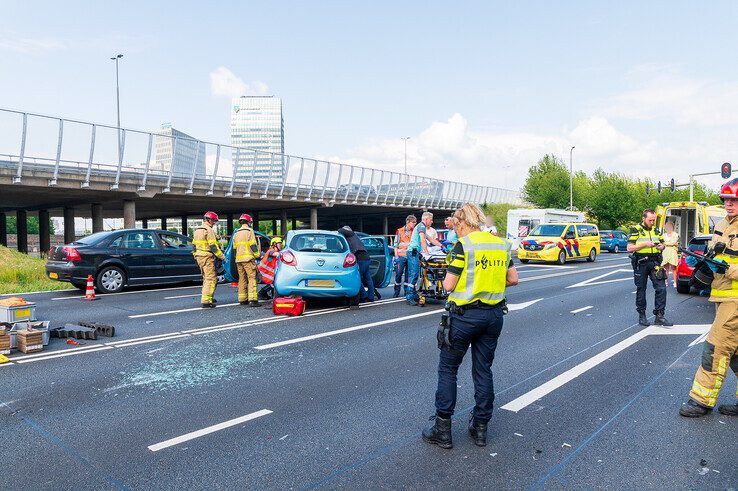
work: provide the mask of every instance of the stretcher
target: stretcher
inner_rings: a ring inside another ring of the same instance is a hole
[[[446,301],[449,293],[444,289],[443,284],[447,269],[446,255],[442,253],[433,253],[428,255],[420,255],[419,261],[420,265],[419,283],[417,289],[419,297],[419,304],[423,305],[429,299]]]

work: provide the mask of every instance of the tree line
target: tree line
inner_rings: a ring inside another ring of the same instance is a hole
[[[573,204],[575,208],[586,213],[590,219],[596,222],[601,229],[613,229],[640,221],[642,210],[655,207],[664,202],[681,201],[689,201],[689,188],[678,188],[672,192],[666,184],[659,195],[656,189],[656,184],[645,178],[633,178],[617,172],[608,172],[598,169],[590,175],[582,171],[575,172],[573,176]],[[528,175],[521,194],[523,199],[539,208],[568,208],[570,195],[570,173],[563,161],[555,156],[547,154],[535,165],[528,170]],[[719,194],[696,182],[694,188],[694,201],[704,201],[710,204],[721,204]],[[646,189],[650,186],[650,194]]]

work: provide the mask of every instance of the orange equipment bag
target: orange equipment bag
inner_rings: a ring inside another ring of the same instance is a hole
[[[300,297],[276,297],[273,301],[273,313],[276,315],[298,316],[304,313],[306,308],[306,302]]]

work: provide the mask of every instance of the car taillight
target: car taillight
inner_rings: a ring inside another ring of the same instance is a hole
[[[286,251],[281,254],[281,260],[284,264],[292,266],[296,266],[296,258],[293,253],[289,251]]]
[[[614,234],[613,233],[609,233],[608,236],[610,238],[614,238]]]
[[[65,246],[64,248],[63,246],[63,252],[65,253],[67,261],[80,261],[82,260],[81,256],[76,248],[72,247]]]
[[[354,266],[357,262],[356,257],[353,253],[348,253],[345,258],[344,260],[343,267],[346,268]]]

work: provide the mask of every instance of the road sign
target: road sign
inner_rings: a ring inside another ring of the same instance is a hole
[[[723,179],[727,179],[731,177],[732,173],[732,167],[730,163],[726,162],[721,165],[721,176]]]

